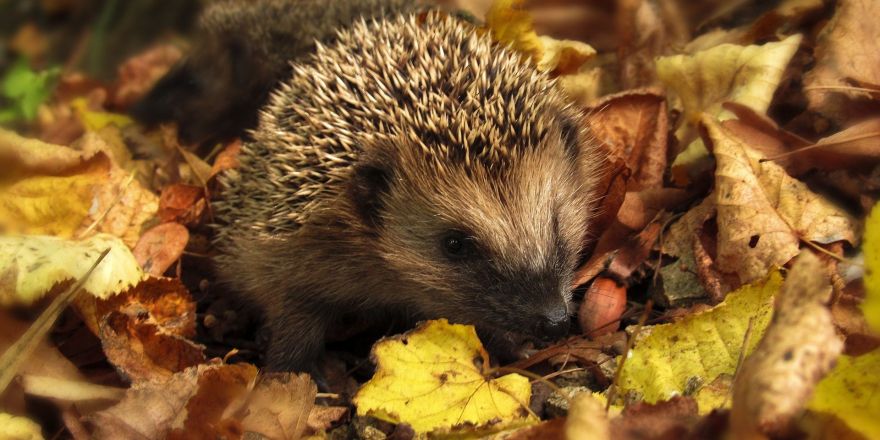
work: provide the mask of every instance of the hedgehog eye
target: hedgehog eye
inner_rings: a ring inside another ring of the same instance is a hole
[[[441,245],[444,253],[449,259],[458,260],[467,257],[473,253],[473,244],[471,239],[467,235],[460,231],[449,231],[443,236]]]

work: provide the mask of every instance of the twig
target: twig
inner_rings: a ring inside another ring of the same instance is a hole
[[[820,142],[810,145],[804,147],[796,150],[790,151],[766,158],[762,158],[757,162],[762,163],[770,161],[774,161],[807,151],[831,145],[837,145],[855,141],[880,137],[880,132],[868,132],[868,133],[856,136],[832,141]]]
[[[746,357],[746,353],[752,334],[754,322],[754,316],[750,317],[746,331],[743,337],[743,340],[736,367],[733,376],[730,388],[725,396],[724,400],[720,406],[722,408],[726,406],[728,398],[729,400],[735,387],[734,385],[739,374],[743,363]]]
[[[616,397],[616,393],[622,371],[629,353],[632,349],[639,334],[652,310],[653,304],[653,300],[649,299],[634,331],[627,343],[626,349],[621,358],[620,362],[617,367],[613,381],[608,391],[606,405],[606,412],[610,409],[610,405]]]

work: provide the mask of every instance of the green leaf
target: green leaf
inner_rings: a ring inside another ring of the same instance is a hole
[[[52,92],[61,69],[56,67],[39,72],[32,71],[26,59],[20,57],[9,69],[0,81],[0,91],[7,104],[5,108],[0,109],[0,122],[7,122],[17,120],[33,120],[36,116],[40,105],[48,99]]]

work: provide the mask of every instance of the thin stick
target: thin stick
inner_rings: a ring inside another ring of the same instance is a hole
[[[21,364],[28,360],[44,337],[51,329],[60,314],[76,296],[95,269],[112,249],[107,247],[99,256],[87,272],[72,286],[66,291],[54,299],[41,315],[28,329],[0,358],[0,393],[3,392],[16,375]]]
[[[728,398],[730,399],[735,387],[734,385],[739,374],[743,363],[746,357],[746,351],[752,335],[754,320],[754,315],[749,320],[747,328],[743,338],[742,346],[732,380],[732,384],[725,397],[725,398],[720,407],[722,408],[726,406]]]
[[[616,397],[616,391],[625,362],[639,334],[652,310],[653,304],[653,300],[649,299],[634,331],[633,334],[627,342],[626,350],[621,357],[621,360],[617,367],[611,386],[608,391],[606,403],[606,413],[609,409],[612,402]]]
[[[853,91],[857,91],[869,93],[875,93],[880,94],[880,90],[871,89],[862,87],[842,86],[810,86],[801,88],[805,91],[812,90],[830,90]]]
[[[808,240],[800,240],[805,244],[817,251],[823,253],[836,260],[843,263],[860,266],[864,267],[864,265],[846,258],[842,256],[836,254]]]
[[[849,142],[880,137],[880,132],[870,132],[858,136],[832,141],[816,143],[799,149],[779,154],[771,157],[760,159],[758,163],[762,163],[770,161],[774,161],[807,151],[827,146],[842,144]]]

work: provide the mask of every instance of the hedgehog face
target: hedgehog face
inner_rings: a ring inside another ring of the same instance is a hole
[[[547,338],[557,338],[567,333],[571,278],[585,237],[588,219],[589,193],[581,191],[580,172],[560,136],[552,136],[546,145],[517,154],[502,167],[495,168],[479,162],[441,161],[409,154],[413,149],[398,150],[397,166],[392,165],[391,175],[375,198],[372,206],[378,242],[377,250],[392,269],[419,292],[402,293],[412,296],[412,305],[425,315]]]

